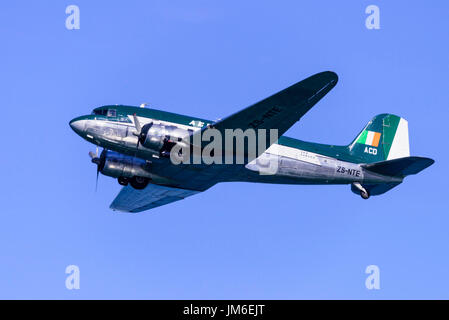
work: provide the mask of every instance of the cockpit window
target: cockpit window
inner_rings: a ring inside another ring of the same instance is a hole
[[[100,115],[110,117],[114,117],[114,119],[117,115],[116,109],[110,109],[102,108],[98,108],[93,110],[92,114],[96,115]]]
[[[107,114],[108,117],[116,117],[116,109],[108,109]]]
[[[98,115],[104,115],[104,117],[107,113],[107,110],[105,109],[95,109],[93,112],[93,114]]]

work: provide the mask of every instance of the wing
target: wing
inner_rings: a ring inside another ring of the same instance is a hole
[[[244,131],[249,128],[256,129],[278,129],[278,136],[282,135],[336,85],[339,77],[333,72],[328,71],[316,74],[289,87],[263,100],[224,119],[212,125],[212,127],[220,131],[224,137],[224,129],[241,129]]]
[[[135,213],[150,209],[183,199],[200,192],[200,191],[189,190],[185,189],[149,184],[144,190],[137,190],[129,186],[123,187],[120,192],[110,205],[110,209],[126,212],[131,212]]]

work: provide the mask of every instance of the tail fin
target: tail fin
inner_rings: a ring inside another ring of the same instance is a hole
[[[363,162],[370,163],[406,157],[410,156],[409,146],[408,123],[405,119],[392,114],[381,114],[376,116],[371,120],[357,137],[348,147],[349,153],[358,158]]]

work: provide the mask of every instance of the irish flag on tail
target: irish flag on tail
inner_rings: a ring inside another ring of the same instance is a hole
[[[381,133],[367,130],[364,130],[357,141],[359,143],[367,145],[374,147],[378,147],[381,135]]]

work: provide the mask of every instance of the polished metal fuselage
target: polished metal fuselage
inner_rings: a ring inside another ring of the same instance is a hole
[[[402,179],[373,173],[363,168],[362,164],[341,160],[309,151],[282,146],[275,144],[267,150],[258,158],[245,165],[232,165],[218,164],[206,165],[184,164],[179,165],[173,164],[168,158],[160,158],[157,151],[142,146],[137,147],[136,129],[132,121],[110,121],[96,118],[94,115],[81,117],[70,125],[81,136],[88,141],[106,149],[145,160],[153,182],[170,183],[195,188],[195,179],[203,184],[212,185],[219,182],[230,181],[241,181],[286,184],[349,184],[355,182],[373,184],[378,183],[401,182]],[[184,130],[200,130],[196,127],[191,127],[174,123],[168,123],[157,119],[139,118],[142,124],[153,122],[177,126]],[[265,157],[269,158],[269,165],[258,160]]]

